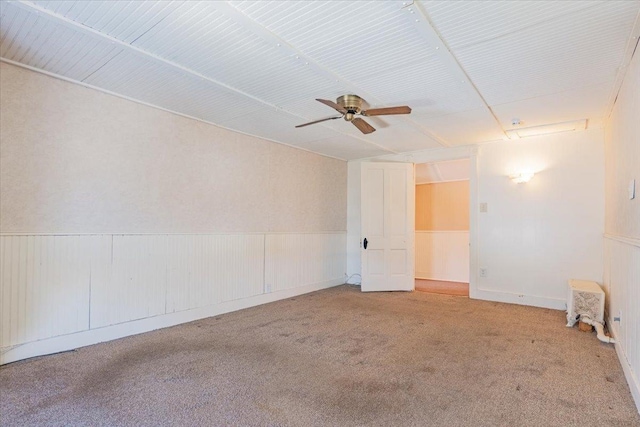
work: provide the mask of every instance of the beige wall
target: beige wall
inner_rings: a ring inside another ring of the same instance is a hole
[[[605,129],[606,207],[605,211],[606,225],[606,233],[631,238],[640,239],[640,52],[636,52],[626,76],[611,116]],[[628,196],[628,186],[631,179],[636,179],[636,198],[631,201]]]
[[[0,62],[0,253],[0,364],[44,354],[58,352],[289,297],[344,283],[345,272],[347,163],[237,133]]]
[[[442,231],[469,230],[469,181],[460,181],[458,182],[451,182],[416,185],[416,231]]]
[[[576,132],[568,132],[524,138],[518,141],[502,141],[480,146],[477,154],[478,203],[486,203],[487,211],[477,213],[478,268],[486,269],[486,277],[476,277],[479,297],[559,309],[565,308],[567,281],[572,278],[602,282],[602,266],[604,219],[604,132],[597,128]],[[508,176],[523,170],[536,172],[528,183],[516,184]]]
[[[4,63],[0,63],[0,158],[0,230],[4,233],[184,233],[283,231],[292,232],[341,231],[346,230],[346,162],[325,157],[230,131],[116,97]]]

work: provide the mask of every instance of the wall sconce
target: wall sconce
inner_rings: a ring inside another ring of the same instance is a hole
[[[521,183],[525,183],[529,181],[530,181],[532,177],[533,179],[534,173],[530,172],[530,173],[525,172],[521,172],[513,175],[510,175],[510,177],[514,183],[520,184]]]

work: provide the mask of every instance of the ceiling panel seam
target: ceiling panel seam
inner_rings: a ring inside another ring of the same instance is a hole
[[[20,22],[20,16],[16,13],[17,16],[12,16],[9,20],[9,26],[4,28],[6,28],[5,32],[9,34],[14,31],[14,24],[16,27],[16,32],[20,32],[24,26],[26,20],[28,20],[29,16],[24,17]],[[15,49],[14,46],[16,39],[14,38],[6,45],[5,43],[6,39],[3,39],[2,42],[6,46],[4,50],[7,54],[13,55],[15,50],[19,49],[16,45]],[[6,15],[6,10],[1,12]]]
[[[575,93],[579,89],[591,90],[596,87],[607,84],[607,85],[612,83],[612,79],[607,79],[609,80],[604,80],[593,83],[589,83],[588,85],[549,92],[543,94],[530,96],[526,96],[518,99],[514,101],[502,101],[491,104],[492,107],[498,107],[519,102],[528,101],[540,98],[568,93]]]
[[[290,51],[292,56],[302,61],[307,65],[311,66],[314,71],[344,85],[354,89],[363,98],[367,100],[375,100],[378,104],[382,104],[378,98],[367,92],[358,88],[355,84],[343,77],[338,75],[302,52],[302,51],[292,44],[279,36],[227,2],[222,2],[217,6],[226,11],[228,16],[238,23],[251,30],[257,35],[262,37],[277,46],[281,47]],[[400,117],[400,118],[419,130],[419,131],[445,147],[449,147],[449,144],[418,123],[406,117]],[[365,139],[366,142],[371,142]],[[385,149],[393,151],[387,148]]]
[[[508,138],[505,130],[497,116],[491,107],[453,53],[436,28],[421,2],[414,1],[413,4],[416,9],[424,19],[416,19],[422,32],[428,40],[434,43],[439,50],[444,63],[448,65],[453,74],[458,76],[462,83],[468,84],[472,91],[481,101],[484,108],[486,108],[494,119],[501,132]]]
[[[191,74],[201,79],[206,80],[223,87],[227,89],[248,97],[256,101],[279,110],[281,109],[258,98],[216,80],[200,74],[178,64],[131,45],[118,39],[84,25],[27,1],[20,0],[18,1],[10,2],[30,12],[34,12],[37,15],[43,15],[60,23],[71,29],[76,30],[88,35],[98,38],[106,39],[112,44],[118,45],[129,50],[133,53],[152,60],[166,64],[178,69],[183,72]]]
[[[37,16],[44,16],[67,27],[98,39],[106,40],[113,45],[117,45],[129,51],[134,54],[169,66],[182,72],[193,76],[249,98],[264,105],[269,107],[275,111],[280,111],[299,118],[303,120],[308,120],[306,118],[270,103],[229,85],[201,74],[184,66],[163,58],[113,37],[84,25],[30,2],[22,0],[8,2],[29,12],[33,13]],[[330,127],[325,127],[332,131],[347,137],[359,140],[375,146],[379,149],[390,153],[397,154],[395,150],[385,147],[367,139],[355,135],[340,131]],[[281,142],[265,138],[264,139],[280,143],[291,146],[291,145]],[[74,79],[67,80],[85,84]],[[157,106],[156,107],[166,110],[167,109]],[[211,124],[220,125],[210,122],[206,122]],[[260,136],[250,135],[260,138]],[[145,103],[147,105],[156,105]]]
[[[158,25],[164,21],[169,15],[170,14],[167,14],[164,16],[150,27],[129,42],[129,44],[132,44],[152,30]],[[159,13],[162,11],[158,12]]]
[[[477,46],[482,44],[509,37],[515,34],[532,29],[551,22],[563,19],[568,15],[572,16],[582,12],[599,6],[599,4],[593,3],[579,9],[571,10],[566,11],[551,18],[546,18],[532,23],[525,26],[516,28],[510,31],[494,36],[462,45],[454,47],[457,49],[464,49]]]
[[[637,15],[626,45],[623,58],[619,67],[614,83],[605,111],[604,120],[608,119],[612,114],[618,95],[623,83],[630,62],[635,53],[637,54],[636,49],[640,40],[640,9],[637,14]]]

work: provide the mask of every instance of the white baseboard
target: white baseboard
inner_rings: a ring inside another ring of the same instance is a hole
[[[608,317],[607,321],[608,323],[608,329],[611,335],[616,339],[615,348],[619,361],[621,365],[627,382],[639,413],[640,413],[640,380],[630,364],[628,360],[625,352],[622,346],[618,341],[617,331],[614,325],[612,318]]]
[[[247,298],[229,301],[214,305],[156,316],[90,330],[50,338],[1,349],[0,354],[0,365],[33,357],[61,352],[116,339],[151,331],[205,318],[252,307],[343,284],[344,276],[335,279],[271,293],[262,294]]]
[[[474,288],[470,286],[470,298],[484,300],[530,306],[560,310],[566,310],[566,300],[562,299],[549,298],[495,291]]]

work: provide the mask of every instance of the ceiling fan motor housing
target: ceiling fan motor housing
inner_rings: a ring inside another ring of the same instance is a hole
[[[352,94],[348,94],[339,97],[335,102],[329,100],[317,98],[316,100],[340,113],[340,116],[334,116],[295,126],[298,128],[341,118],[351,123],[356,127],[364,134],[368,134],[375,132],[375,128],[361,118],[355,116],[359,114],[365,116],[395,115],[396,114],[407,114],[411,113],[411,108],[407,106],[386,107],[370,109],[363,111],[362,108],[364,101],[361,97]]]
[[[342,106],[348,111],[343,118],[347,121],[351,121],[354,117],[354,116],[360,112],[362,107],[363,99],[356,95],[348,94],[350,95],[344,95],[337,98],[337,104]]]

